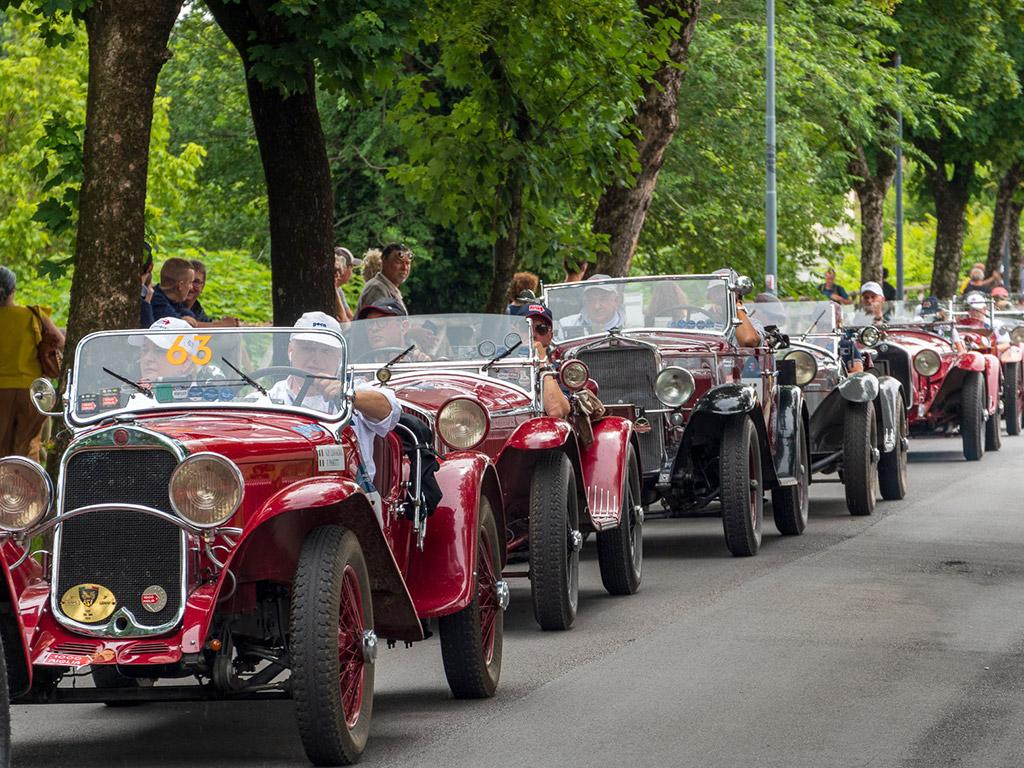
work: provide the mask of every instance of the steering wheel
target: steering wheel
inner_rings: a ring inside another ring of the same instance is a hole
[[[384,364],[399,354],[405,351],[406,347],[392,347],[382,347],[367,351],[357,359],[351,361],[355,364],[362,363],[377,363]],[[369,359],[382,356],[381,353],[387,353],[385,360],[373,359]]]
[[[268,366],[270,367],[261,368],[249,373],[248,376],[255,380],[268,376],[277,375],[292,375],[302,377],[304,380],[299,392],[293,397],[293,405],[300,407],[314,380],[312,377],[319,375],[306,370],[291,366]]]

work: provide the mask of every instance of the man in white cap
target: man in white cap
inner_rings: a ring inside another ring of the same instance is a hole
[[[619,291],[615,284],[598,282],[612,279],[606,274],[594,274],[584,282],[594,281],[595,285],[590,285],[583,290],[583,306],[581,312],[561,318],[558,325],[562,328],[581,329],[587,334],[610,330],[616,327],[621,327],[626,323],[620,308],[621,298]]]
[[[863,283],[860,289],[860,309],[875,321],[880,321],[886,319],[885,314],[885,307],[884,292],[882,287],[877,281],[868,281]]]
[[[176,331],[181,335],[169,333],[134,335],[129,338],[129,345],[141,348],[140,361],[140,384],[151,385],[165,379],[187,380],[197,371],[195,360],[199,352],[195,329],[183,319],[172,317],[164,317],[151,324],[149,330]],[[183,351],[172,355],[172,346]]]
[[[341,327],[337,320],[321,312],[307,312],[300,317],[293,327],[308,331],[291,333],[288,350],[291,365],[324,378],[312,379],[306,394],[299,405],[324,413],[336,413],[340,408],[342,383],[337,377],[341,360],[342,341],[337,336],[321,331],[332,331],[340,335]],[[374,477],[373,440],[375,436],[384,437],[397,425],[401,415],[401,409],[393,390],[364,382],[356,385],[353,401],[352,427],[355,431],[366,476],[370,481]],[[290,376],[273,385],[267,392],[272,401],[291,406],[307,380],[302,376]]]

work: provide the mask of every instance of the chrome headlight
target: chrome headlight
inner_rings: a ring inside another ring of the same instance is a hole
[[[783,360],[790,360],[794,362],[796,367],[796,382],[798,386],[804,386],[812,381],[816,376],[818,369],[817,361],[813,355],[805,350],[792,350],[784,355]]]
[[[878,343],[881,338],[881,333],[875,326],[866,326],[859,331],[858,338],[863,345],[871,347]]]
[[[584,362],[577,360],[573,360],[565,363],[561,366],[559,373],[559,377],[563,386],[572,391],[576,391],[582,389],[586,384],[589,378],[589,370]]]
[[[40,465],[29,459],[17,455],[0,459],[0,529],[7,532],[21,532],[34,526],[44,518],[49,510],[52,497],[52,485],[49,477]]]
[[[695,391],[695,384],[693,376],[688,370],[675,366],[670,366],[663,369],[658,375],[654,384],[655,394],[660,402],[668,407],[675,408],[681,406],[688,401]]]
[[[169,485],[170,502],[174,511],[186,521],[199,528],[214,528],[224,524],[234,515],[242,501],[244,493],[244,482],[240,471],[234,463],[221,455],[209,451],[192,455],[179,464],[172,473]]]
[[[913,360],[913,365],[918,374],[927,377],[931,376],[938,372],[941,366],[941,358],[934,350],[924,349],[916,354]]]
[[[1024,344],[1024,326],[1018,326],[1012,330],[1010,335],[1011,341],[1015,344]]]
[[[478,445],[486,436],[488,429],[488,417],[482,406],[474,400],[463,398],[454,398],[447,403],[439,410],[437,418],[437,431],[442,440],[451,447],[460,450],[468,450]]]

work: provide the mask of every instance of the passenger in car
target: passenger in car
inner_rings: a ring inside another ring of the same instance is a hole
[[[553,320],[551,310],[540,304],[529,304],[523,313],[531,321],[533,337],[533,345],[540,363],[542,372],[549,372],[553,369],[549,363],[549,350],[553,336]],[[550,375],[542,375],[542,400],[545,414],[557,418],[567,418],[571,410],[569,401],[559,385],[557,377]]]

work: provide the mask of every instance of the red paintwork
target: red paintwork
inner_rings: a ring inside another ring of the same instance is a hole
[[[452,614],[470,603],[477,588],[476,571],[478,554],[478,504],[485,473],[492,470],[490,461],[481,454],[469,451],[448,454],[436,476],[443,493],[442,502],[429,519],[423,551],[413,548],[410,553],[407,581],[418,615],[425,618]],[[498,503],[492,498],[492,507]]]
[[[13,606],[19,604],[22,597],[41,581],[41,568],[35,559],[29,558],[12,572],[8,564],[18,562],[25,550],[9,539],[0,548],[0,566],[3,572],[3,582],[6,589],[7,601]],[[27,675],[27,679],[30,684],[32,675],[28,642],[23,642],[24,646],[22,655]],[[24,639],[26,633],[26,618],[18,611],[14,611],[18,634]]]
[[[626,465],[623,459],[627,454],[633,430],[632,422],[625,418],[609,416],[593,423],[594,440],[589,446],[580,448],[581,467],[591,520],[594,528],[599,531],[616,527],[621,519],[622,497],[626,475]]]
[[[499,452],[497,458],[499,459],[505,450],[548,450],[562,448],[570,437],[573,431],[571,426],[566,420],[547,416],[539,416],[521,424],[510,437]]]

